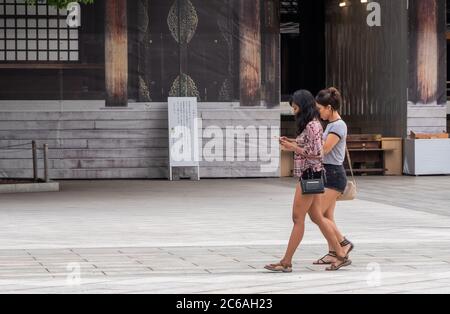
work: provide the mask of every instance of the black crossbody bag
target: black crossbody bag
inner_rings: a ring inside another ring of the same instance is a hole
[[[305,176],[306,172],[303,174],[300,180],[301,185],[302,189],[303,195],[307,195],[324,194],[325,192],[325,186],[324,171],[320,171],[320,178],[315,178],[314,171],[313,173],[312,169],[308,169],[306,179]]]

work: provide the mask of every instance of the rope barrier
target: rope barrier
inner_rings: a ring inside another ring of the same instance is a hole
[[[0,147],[1,150],[12,148],[18,147],[22,147],[27,146],[32,144],[32,142],[28,142],[30,143],[22,144],[8,146]]]

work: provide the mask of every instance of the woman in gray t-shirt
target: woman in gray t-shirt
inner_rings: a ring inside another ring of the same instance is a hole
[[[315,208],[310,210],[309,214],[313,222],[315,222],[322,231],[323,217],[332,223],[336,237],[342,248],[344,248],[347,255],[353,250],[354,245],[343,236],[335,224],[334,213],[337,200],[345,191],[347,184],[347,178],[346,171],[343,165],[345,160],[346,153],[347,125],[342,119],[339,113],[341,106],[341,97],[340,93],[337,89],[332,87],[321,91],[316,98],[317,106],[322,120],[328,122],[324,135],[324,166],[326,173],[326,191],[322,199],[322,204],[317,204]],[[336,258],[336,253],[337,249],[329,242],[329,253],[319,260],[313,263],[317,265],[331,265],[335,268],[340,268],[339,262]]]

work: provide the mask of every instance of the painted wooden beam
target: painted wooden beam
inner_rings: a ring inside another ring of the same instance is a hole
[[[127,11],[127,0],[109,0],[105,2],[105,72],[106,94],[106,106],[113,107],[127,106],[128,100],[128,42]]]

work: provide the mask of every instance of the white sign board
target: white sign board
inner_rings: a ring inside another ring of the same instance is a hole
[[[193,97],[170,97],[168,100],[169,149],[169,163],[170,181],[173,177],[172,167],[197,167],[197,179],[199,179],[199,147],[198,124],[198,119],[197,98]]]

